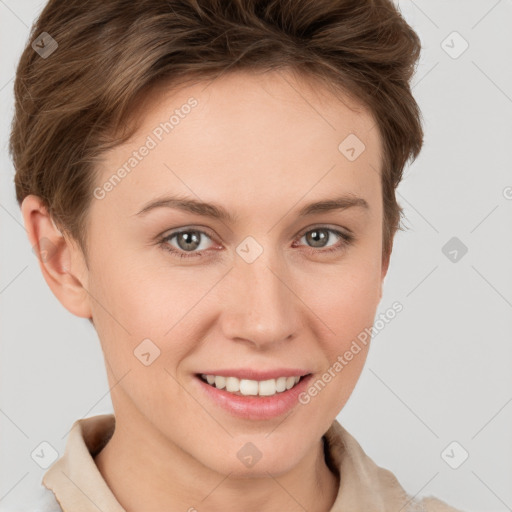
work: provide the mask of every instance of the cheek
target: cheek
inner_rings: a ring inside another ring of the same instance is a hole
[[[337,415],[349,399],[362,373],[371,341],[371,328],[373,324],[379,300],[377,290],[379,282],[375,275],[366,268],[358,271],[352,266],[351,271],[340,277],[325,280],[323,290],[315,287],[316,293],[308,293],[308,304],[314,312],[329,328],[318,335],[318,343],[325,355],[325,366],[322,370],[324,375],[319,377],[320,383],[315,385],[312,395],[316,396],[316,390],[326,390],[318,392],[318,399],[312,399],[312,407],[322,407],[327,417],[331,414]]]
[[[347,261],[326,273],[319,272],[303,278],[299,289],[299,296],[304,297],[307,304],[332,330],[331,334],[338,339],[345,339],[356,331],[372,324],[380,298],[380,286],[379,269],[376,265],[372,266],[364,263],[362,259],[355,263]]]
[[[135,360],[133,352],[144,339],[150,339],[163,351],[167,352],[172,344],[172,359],[177,362],[193,347],[187,346],[187,336],[191,339],[191,321],[195,324],[192,330],[197,334],[215,315],[222,315],[222,302],[214,299],[218,290],[211,290],[227,270],[223,265],[198,265],[194,267],[169,263],[163,250],[155,247],[144,257],[128,250],[113,252],[120,244],[103,249],[108,256],[104,258],[96,257],[91,274],[94,278],[90,282],[91,295],[97,299],[93,304],[93,316],[99,336],[107,345],[106,349],[125,367],[130,367]],[[372,325],[379,299],[379,267],[376,263],[378,248],[367,244],[353,250],[337,264],[320,263],[305,270],[304,266],[290,264],[290,286],[304,302],[306,308],[299,299],[296,307],[303,310],[330,360],[335,359],[366,328]],[[171,355],[167,353],[158,361],[159,365]],[[324,323],[329,329],[321,328]],[[166,363],[172,367],[171,360]]]
[[[165,259],[159,260],[157,264],[149,264],[149,259],[133,258],[123,254],[118,257],[112,255],[90,273],[94,276],[90,283],[91,294],[97,299],[93,309],[94,323],[110,365],[118,378],[130,369],[135,371],[132,378],[139,372],[144,372],[144,379],[150,376],[149,368],[141,364],[144,358],[151,360],[150,367],[162,372],[165,367],[175,374],[174,366],[193,348],[188,343],[190,320],[194,315],[194,307],[208,291],[214,281],[210,278],[198,279],[198,273],[183,269],[171,268],[165,265]],[[150,356],[141,356],[149,352]]]
[[[316,325],[326,324],[329,329],[321,328],[323,333],[317,332],[318,340],[326,356],[326,366],[324,370],[335,376],[328,386],[331,391],[325,397],[327,407],[338,411],[348,399],[360,376],[367,356],[371,339],[371,330],[380,298],[379,293],[380,287],[379,266],[371,264],[371,261],[355,257],[329,275],[318,274],[303,282],[301,296],[307,297],[307,305],[321,321]]]
[[[93,272],[94,280],[91,286],[101,299],[105,309],[95,308],[100,316],[108,315],[111,322],[116,322],[123,325],[129,333],[140,332],[140,329],[148,329],[145,336],[160,336],[173,325],[173,312],[180,308],[186,299],[187,293],[191,288],[187,282],[183,283],[178,273],[174,272],[164,264],[164,260],[160,261],[149,258],[137,257],[127,252],[123,254],[110,255],[97,265]]]

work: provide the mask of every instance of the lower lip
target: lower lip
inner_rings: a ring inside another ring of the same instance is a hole
[[[290,389],[276,394],[272,396],[258,397],[260,396],[243,396],[235,395],[222,389],[219,389],[203,381],[199,376],[195,376],[205,394],[217,404],[232,414],[240,418],[255,420],[268,420],[279,416],[287,412],[299,403],[298,398],[301,393],[304,392],[313,376],[314,375],[310,374],[301,379],[297,385]]]

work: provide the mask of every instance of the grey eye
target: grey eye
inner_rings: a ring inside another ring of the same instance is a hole
[[[177,234],[176,236],[179,247],[184,250],[195,250],[200,243],[200,239],[201,235],[196,231],[188,231],[186,232],[182,232]]]
[[[191,252],[196,251],[201,244],[203,238],[209,238],[206,234],[198,230],[192,230],[190,229],[175,233],[174,233],[166,237],[166,241],[171,242],[172,239],[176,238],[176,244],[179,249],[186,252]]]
[[[330,235],[331,230],[326,228],[316,228],[309,231],[303,235],[306,239],[308,244],[309,244],[313,247],[321,247],[319,248],[325,247],[326,242],[329,241]]]

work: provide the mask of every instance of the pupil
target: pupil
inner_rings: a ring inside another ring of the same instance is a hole
[[[305,235],[309,238],[308,243],[312,240],[314,248],[315,247],[321,247],[323,246],[322,242],[326,242],[328,235],[326,235],[326,230],[324,229],[316,229],[312,231],[311,231],[309,235]],[[318,244],[319,240],[321,242]]]
[[[196,249],[199,243],[199,239],[198,232],[194,231],[187,232],[183,232],[178,235],[178,243],[180,247],[185,250],[191,250]],[[181,242],[183,239],[185,242],[185,247]],[[192,247],[189,245],[192,244]]]

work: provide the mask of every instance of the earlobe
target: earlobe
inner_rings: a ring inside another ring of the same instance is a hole
[[[383,291],[383,283],[388,271],[392,249],[390,249],[388,253],[383,256],[382,263],[382,268],[380,286],[380,293],[379,300],[382,299]]]
[[[389,254],[384,257],[382,265],[382,270],[381,281],[383,281],[387,274],[389,266],[390,258],[390,254]]]
[[[88,318],[92,317],[89,299],[89,295],[86,291],[88,271],[79,248],[61,233],[50,216],[41,198],[34,195],[27,195],[22,202],[21,209],[28,238],[34,254],[38,259],[41,271],[46,282],[56,297],[67,310],[79,317]]]

